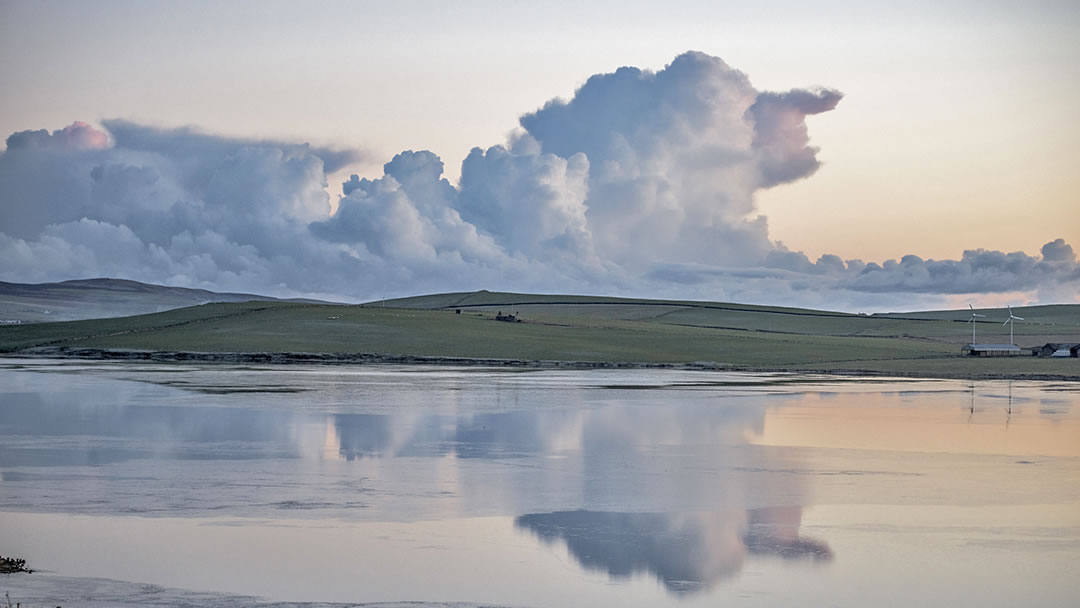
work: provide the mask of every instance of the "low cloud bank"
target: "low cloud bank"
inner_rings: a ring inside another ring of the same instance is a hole
[[[335,209],[327,192],[327,175],[363,157],[361,152],[286,142],[224,137],[188,129],[165,129],[116,120],[103,121],[104,131],[80,121],[57,131],[21,131],[10,136],[0,158],[0,280],[26,282],[105,276],[212,289],[359,300],[434,291],[488,289],[684,297],[856,309],[940,304],[948,295],[1027,291],[1041,298],[1071,298],[1080,290],[1080,267],[1071,246],[1060,239],[1045,244],[1039,256],[972,249],[959,260],[928,260],[912,255],[878,264],[826,255],[814,261],[769,239],[767,221],[755,208],[755,192],[811,176],[821,165],[808,134],[805,117],[834,109],[843,95],[830,89],[757,92],[745,74],[708,55],[689,51],[658,72],[628,67],[590,77],[569,100],[553,100],[521,118],[520,127],[504,144],[473,149],[463,161],[459,185],[445,180],[443,161],[431,151],[404,151],[386,163],[382,177],[345,181]]]

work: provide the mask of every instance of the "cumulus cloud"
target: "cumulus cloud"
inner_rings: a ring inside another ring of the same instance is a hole
[[[1053,297],[1076,292],[1080,273],[1073,248],[1061,239],[1045,244],[1039,256],[972,249],[959,260],[925,260],[914,255],[874,264],[825,254],[815,261],[769,238],[767,219],[756,211],[755,196],[760,190],[811,176],[821,167],[808,133],[806,117],[835,109],[843,96],[833,89],[757,91],[747,76],[715,57],[688,51],[658,71],[626,67],[590,77],[569,100],[556,99],[521,117],[520,126],[504,143],[474,149],[464,158],[458,185],[446,180],[442,158],[427,150],[401,152],[386,163],[380,177],[350,176],[339,192],[328,193],[327,176],[367,156],[362,152],[285,141],[237,138],[107,119],[100,128],[81,122],[56,130],[12,133],[0,158],[0,280],[29,282],[109,276],[203,288],[358,300],[443,290],[497,289],[681,297],[850,308],[893,303],[897,293],[915,294],[929,302],[956,293],[1027,291]]]
[[[829,111],[835,108],[843,96],[838,91],[823,89],[818,91],[794,90],[783,93],[761,92],[748,110],[755,123],[754,146],[763,187],[768,187],[797,180],[811,175],[818,169],[820,164],[816,157],[817,149],[809,146],[809,138],[805,121],[806,116]]]
[[[1072,265],[1076,263],[1076,256],[1071,246],[1064,241],[1064,239],[1059,238],[1051,242],[1046,243],[1041,249],[1041,253],[1044,261],[1048,263],[1059,263],[1067,265]]]
[[[109,142],[107,135],[87,123],[81,121],[77,121],[68,126],[50,133],[46,130],[24,131],[13,134],[6,140],[7,149],[101,149],[107,147]]]
[[[495,238],[507,251],[534,256],[540,255],[557,256],[565,252],[581,262],[593,260],[592,242],[586,215],[586,201],[590,163],[584,154],[576,153],[567,158],[548,153],[516,153],[503,146],[494,146],[485,151],[474,148],[462,164],[461,188],[456,205],[463,218]]]
[[[750,110],[762,95],[752,87],[746,75],[715,57],[689,51],[658,72],[628,67],[589,78],[570,101],[554,100],[520,119],[521,126],[547,152],[565,158],[584,153],[590,165],[587,217],[600,256],[637,265],[646,261],[739,264],[757,262],[770,248],[765,220],[755,217],[754,192],[763,186],[756,132],[776,130],[772,115],[755,116]]]
[[[355,175],[342,185],[346,196],[340,200],[337,212],[330,218],[311,224],[311,233],[322,239],[354,246],[383,259],[406,263],[435,262],[441,257],[455,258],[471,263],[497,262],[501,253],[490,236],[480,235],[475,226],[464,222],[452,207],[457,192],[442,175],[444,165],[437,156],[428,151],[400,153],[384,166],[385,176],[374,180],[360,179]]]
[[[870,263],[848,281],[851,288],[862,291],[905,291],[931,293],[954,293],[1003,292],[1034,289],[1047,282],[1061,281],[1070,282],[1080,280],[1080,270],[1074,259],[1058,260],[1030,256],[1022,252],[1008,253],[979,249],[964,251],[960,260],[925,260],[915,255],[903,256],[900,261],[888,260],[881,264]],[[1054,243],[1048,243],[1043,249],[1050,247],[1052,253],[1061,253],[1051,247]],[[1062,248],[1072,251],[1066,243]]]
[[[193,173],[189,177],[196,182],[205,180],[206,168],[244,148],[271,148],[294,152],[306,151],[319,158],[323,163],[327,172],[331,173],[366,157],[366,153],[357,149],[313,146],[309,144],[269,139],[234,138],[204,133],[190,127],[174,128],[158,128],[123,120],[115,119],[103,121],[103,126],[112,136],[118,148],[134,151],[165,154]],[[75,123],[86,127],[85,123]]]

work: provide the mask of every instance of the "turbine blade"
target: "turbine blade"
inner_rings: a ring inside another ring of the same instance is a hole
[[[1014,319],[1019,320],[1025,320],[1024,318],[1020,317],[1013,317]]]
[[[983,318],[987,315],[978,314],[974,314],[973,312],[973,316],[976,317]]]
[[[972,311],[974,310],[972,304],[969,303],[969,307]]]
[[[1004,325],[1008,325],[1012,320],[1012,318],[1011,318],[1007,320],[1002,324]]]

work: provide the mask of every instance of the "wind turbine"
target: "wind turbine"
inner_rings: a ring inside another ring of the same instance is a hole
[[[971,316],[968,321],[972,326],[972,345],[976,344],[975,343],[975,328],[976,318],[981,318],[986,316],[984,315],[974,313],[973,305],[969,304],[969,308],[971,309]]]
[[[1013,332],[1014,320],[1024,320],[1024,318],[1020,317],[1014,315],[1011,309],[1011,306],[1007,305],[1009,312],[1009,317],[1007,321],[1002,324],[1010,326],[1010,344],[1015,345],[1013,338]]]

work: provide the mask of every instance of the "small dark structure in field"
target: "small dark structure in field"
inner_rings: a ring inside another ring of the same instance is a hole
[[[522,322],[515,314],[504,314],[500,311],[496,314],[495,320],[499,321],[515,323]]]
[[[967,344],[962,347],[962,353],[969,356],[988,357],[1018,356],[1024,353],[1019,347],[1013,344]]]
[[[1048,343],[1040,347],[1033,349],[1033,354],[1040,357],[1071,358],[1077,358],[1080,353],[1080,344],[1076,343]]]

